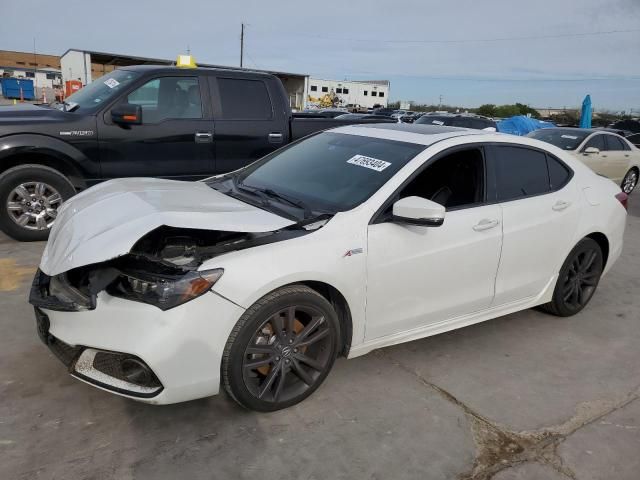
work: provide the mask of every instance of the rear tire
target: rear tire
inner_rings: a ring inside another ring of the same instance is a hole
[[[590,301],[597,288],[604,266],[602,250],[596,241],[590,238],[583,238],[569,254],[560,271],[551,302],[540,307],[543,311],[557,316],[566,317],[579,313]]]
[[[623,180],[621,184],[621,190],[628,195],[632,193],[637,185],[638,181],[639,174],[638,169],[634,167],[628,171]]]
[[[325,379],[332,367],[338,352],[340,343],[340,330],[338,318],[331,304],[315,290],[303,285],[291,285],[277,290],[263,297],[246,310],[233,329],[224,350],[221,368],[222,380],[225,390],[238,403],[248,409],[259,411],[274,411],[297,404],[313,393]]]
[[[47,239],[58,209],[62,204],[76,193],[75,189],[69,180],[55,169],[41,165],[29,164],[11,168],[0,175],[0,230],[16,240],[21,241],[38,241]]]

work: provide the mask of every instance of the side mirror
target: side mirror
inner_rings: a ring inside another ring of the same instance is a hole
[[[111,111],[111,118],[114,123],[122,125],[138,125],[142,123],[142,109],[140,105],[127,103],[123,103],[113,107]]]
[[[598,148],[594,147],[588,147],[582,152],[586,155],[595,154],[599,154],[600,152],[600,150]]]
[[[441,226],[444,222],[446,210],[444,206],[432,201],[421,197],[413,196],[398,200],[393,204],[392,213],[392,221],[399,223],[403,223],[412,225],[436,227]]]

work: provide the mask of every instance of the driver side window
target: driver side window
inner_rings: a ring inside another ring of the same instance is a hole
[[[397,200],[411,196],[416,196],[431,200],[444,206],[448,211],[478,206],[485,203],[485,164],[482,149],[475,147],[456,151],[445,155],[422,169],[396,194],[378,221],[385,221],[391,217],[392,206]]]
[[[485,195],[483,154],[480,148],[472,148],[456,151],[436,160],[425,168],[406,185],[399,193],[399,198],[411,196],[417,196],[428,199],[445,206],[448,210],[475,206],[484,202]]]
[[[202,119],[202,109],[198,79],[194,77],[162,77],[151,80],[127,96],[127,103],[141,105],[143,112],[142,118],[144,124],[153,124],[169,119]]]
[[[607,150],[604,135],[599,134],[594,136],[590,139],[588,141],[585,145],[583,151],[587,149],[585,148],[593,147],[597,148],[601,151],[603,151]]]

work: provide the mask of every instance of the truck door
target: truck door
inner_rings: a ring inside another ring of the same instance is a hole
[[[159,76],[149,80],[123,97],[122,102],[140,105],[142,109],[142,123],[138,125],[118,125],[112,121],[110,108],[99,119],[98,133],[102,173],[104,178],[148,176],[189,180],[209,176],[215,171],[215,153],[213,145],[213,124],[205,77],[171,74],[166,76]]]
[[[221,173],[236,170],[273,151],[289,142],[289,120],[282,105],[283,98],[272,98],[267,80],[274,82],[279,81],[275,79],[264,79],[258,76],[251,79],[230,74],[209,77],[210,92],[215,124],[214,133],[214,140],[216,160],[216,172]],[[271,89],[274,95],[281,90]]]

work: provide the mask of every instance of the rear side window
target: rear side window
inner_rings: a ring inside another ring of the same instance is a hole
[[[557,190],[563,187],[567,183],[570,178],[571,174],[567,167],[557,159],[547,154],[547,162],[549,175],[550,185],[551,190]]]
[[[589,139],[585,145],[584,149],[591,147],[593,147],[597,148],[601,151],[606,151],[607,147],[605,141],[604,135],[595,135]]]
[[[539,151],[526,148],[506,146],[495,146],[491,148],[495,177],[498,202],[542,194],[549,191],[549,176],[547,168],[547,158],[545,154]]]
[[[267,120],[272,118],[272,104],[266,86],[263,81],[257,80],[234,79],[230,78],[218,78],[218,87],[222,112],[222,118],[228,120]]]
[[[623,140],[619,138],[612,135],[607,135],[607,141],[609,148],[609,150],[619,151],[630,150],[629,148]]]

